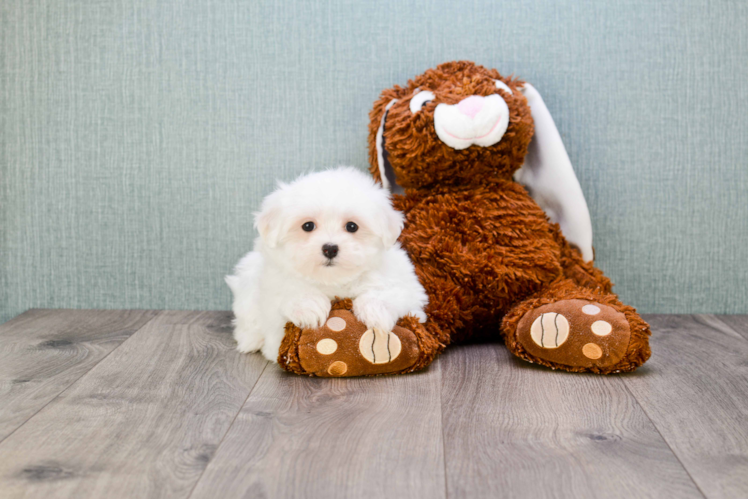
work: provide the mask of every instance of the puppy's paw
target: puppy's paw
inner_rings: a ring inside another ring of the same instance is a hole
[[[353,301],[353,314],[370,329],[377,329],[386,332],[392,332],[398,318],[392,314],[384,302],[378,299],[364,296],[360,296]]]
[[[288,305],[288,319],[293,323],[302,329],[311,328],[318,328],[323,326],[329,315],[331,308],[331,302],[325,295],[307,295],[291,301]]]
[[[264,337],[255,332],[242,329],[237,327],[234,332],[234,337],[237,342],[237,350],[242,353],[258,352],[264,345]]]
[[[419,323],[425,323],[427,320],[427,316],[423,310],[418,309],[420,310],[412,310],[407,314],[415,317],[418,319]]]
[[[267,337],[265,342],[261,350],[261,352],[265,358],[269,361],[273,363],[277,363],[278,361],[279,351],[283,336],[281,335],[276,336],[272,335]]]

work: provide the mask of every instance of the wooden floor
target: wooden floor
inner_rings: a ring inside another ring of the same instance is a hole
[[[288,374],[256,355],[241,355],[233,350],[228,312],[30,310],[0,327],[0,497],[744,497],[748,495],[748,316],[647,316],[653,328],[653,358],[634,374],[609,376],[577,375],[542,369],[512,358],[501,343],[452,347],[427,370],[413,375],[355,379],[312,379]]]

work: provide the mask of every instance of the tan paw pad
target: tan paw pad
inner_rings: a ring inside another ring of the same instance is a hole
[[[595,360],[600,358],[602,355],[602,351],[600,347],[596,344],[592,343],[586,343],[582,348],[582,352],[587,358]]]
[[[368,361],[373,364],[381,364],[390,363],[398,357],[402,348],[401,342],[397,335],[391,332],[386,333],[377,329],[366,330],[359,342],[359,349],[362,356]]]
[[[538,345],[547,349],[553,349],[557,348],[567,340],[569,332],[569,324],[567,320],[563,315],[553,312],[548,312],[540,315],[533,323],[531,329],[531,336],[533,341]]]
[[[588,304],[584,306],[581,309],[584,314],[591,315],[597,315],[601,310],[599,307],[592,304]]]
[[[334,361],[329,367],[327,371],[331,376],[338,377],[344,375],[348,370],[347,363],[340,361]]]
[[[592,332],[596,335],[600,336],[604,336],[608,335],[612,332],[612,328],[611,324],[605,321],[600,320],[593,323],[590,328]]]
[[[334,340],[329,338],[325,338],[316,343],[316,349],[320,354],[327,355],[333,354],[337,349],[337,342]]]
[[[346,327],[346,322],[343,318],[337,317],[332,317],[327,320],[326,326],[331,330],[337,332],[343,331]]]

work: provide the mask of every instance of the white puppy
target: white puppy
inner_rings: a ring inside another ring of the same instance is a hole
[[[423,309],[429,299],[416,276],[412,263],[396,241],[403,227],[403,215],[392,208],[387,192],[365,174],[351,167],[342,167],[303,176],[288,184],[279,183],[279,188],[264,199],[260,212],[255,214],[255,226],[261,236],[255,240],[254,251],[247,254],[237,265],[233,276],[225,278],[234,295],[234,336],[242,353],[260,350],[268,360],[277,361],[285,324],[289,321],[302,328],[318,328],[326,322],[334,296],[353,299],[353,314],[369,328],[377,328],[389,333],[400,317],[411,314],[423,322],[427,319]]]

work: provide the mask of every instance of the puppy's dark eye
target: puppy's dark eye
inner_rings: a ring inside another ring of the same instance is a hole
[[[359,228],[357,224],[353,222],[348,222],[346,225],[346,230],[351,233],[355,233],[358,229]]]
[[[309,222],[305,222],[302,226],[302,229],[306,232],[310,232],[314,230],[316,226],[315,226],[314,222],[308,221]]]

